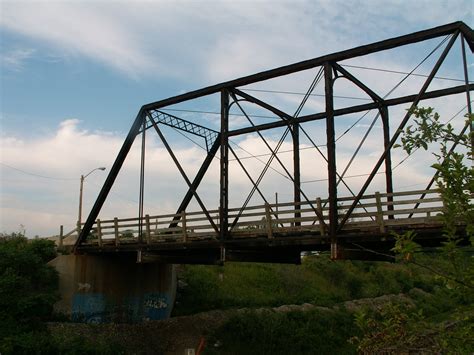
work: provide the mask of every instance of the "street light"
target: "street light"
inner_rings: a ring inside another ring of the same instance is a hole
[[[107,168],[103,167],[99,167],[92,170],[88,173],[85,175],[81,175],[80,182],[80,189],[79,204],[78,223],[77,223],[79,231],[81,229],[82,209],[83,188],[83,185],[85,178],[95,171],[97,170],[101,170],[103,171]]]

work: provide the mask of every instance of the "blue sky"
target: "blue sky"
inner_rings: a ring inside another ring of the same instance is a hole
[[[0,5],[0,112],[1,144],[0,163],[1,191],[0,232],[16,231],[23,225],[29,236],[55,234],[61,223],[72,228],[76,219],[79,176],[98,166],[110,167],[140,105],[225,80],[403,34],[460,20],[473,26],[473,1],[465,1],[276,1],[17,1],[1,0]],[[134,214],[136,210],[136,167],[132,156],[105,209],[109,216]],[[151,187],[147,190],[157,193],[156,199],[149,202],[150,211],[173,212],[181,190],[169,191],[176,174],[157,168],[156,173],[164,179],[162,189]],[[415,48],[407,50],[401,60],[382,55],[366,60],[367,65],[408,71],[419,56]],[[96,171],[88,179],[85,192],[85,216],[107,174]],[[182,157],[191,157],[186,166],[190,171],[198,167],[203,156],[197,147],[186,146],[185,140],[175,140]],[[287,96],[282,99],[290,112],[297,103],[297,99]],[[215,125],[215,119],[208,115],[197,118],[201,124]],[[211,103],[194,103],[193,108],[219,110]],[[278,180],[271,180],[269,190],[286,191]],[[149,157],[153,163],[169,165],[169,161],[158,155]],[[240,143],[251,150],[255,143],[250,138]],[[214,185],[210,176],[209,184],[203,187],[203,194]],[[275,83],[275,87],[281,90],[292,85]],[[160,152],[158,143],[151,143],[150,148]],[[445,67],[446,73],[455,75],[452,67]],[[211,206],[217,200],[209,198]]]

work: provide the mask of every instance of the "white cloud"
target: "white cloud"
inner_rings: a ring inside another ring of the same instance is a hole
[[[32,57],[35,52],[35,49],[27,48],[17,48],[1,54],[1,61],[4,66],[9,69],[15,71],[21,71],[24,66],[26,61]]]
[[[402,1],[385,1],[383,13],[377,1],[354,2],[336,1],[254,1],[208,1],[170,1],[72,1],[54,2],[32,1],[3,1],[2,6],[1,26],[5,29],[47,43],[59,53],[64,52],[88,57],[134,77],[149,75],[165,77],[192,77],[214,82],[321,55],[397,35],[461,19],[470,20],[466,8],[472,7],[472,1],[458,1],[456,5],[449,1],[438,1],[434,7],[431,1],[406,2]]]
[[[1,18],[2,26],[7,29],[46,42],[62,51],[87,56],[133,76],[145,70],[152,70],[157,68],[151,57],[146,54],[146,49],[137,45],[136,32],[130,31],[125,23],[115,16],[114,6],[108,9],[106,3],[101,4],[64,2],[47,3],[39,2],[7,2],[2,5],[3,11]]]

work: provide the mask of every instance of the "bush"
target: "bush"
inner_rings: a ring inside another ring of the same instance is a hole
[[[2,338],[43,329],[43,321],[47,319],[52,312],[54,303],[58,300],[58,276],[56,270],[45,263],[55,256],[55,248],[53,242],[42,240],[34,240],[30,241],[21,235],[0,235],[0,333]]]

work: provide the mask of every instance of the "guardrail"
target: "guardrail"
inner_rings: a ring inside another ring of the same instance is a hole
[[[204,240],[218,240],[218,235],[203,212],[182,212],[181,214],[147,215],[142,218],[132,218],[97,220],[84,244],[101,246],[140,242],[145,244],[160,243],[179,243],[198,242]],[[443,211],[443,202],[438,190],[418,190],[390,193],[376,193],[362,197],[360,202],[351,214],[341,233],[359,232],[376,233],[385,233],[396,227],[440,226],[442,222],[439,216]],[[318,198],[310,202],[267,204],[247,207],[242,211],[238,208],[229,209],[229,234],[232,239],[261,237],[272,238],[309,232],[315,236],[326,236],[329,222],[328,201]],[[341,220],[355,197],[340,197],[338,201],[338,209]],[[215,225],[219,225],[219,217],[218,210],[211,210],[209,213]],[[425,194],[425,198],[420,198],[420,194]]]

